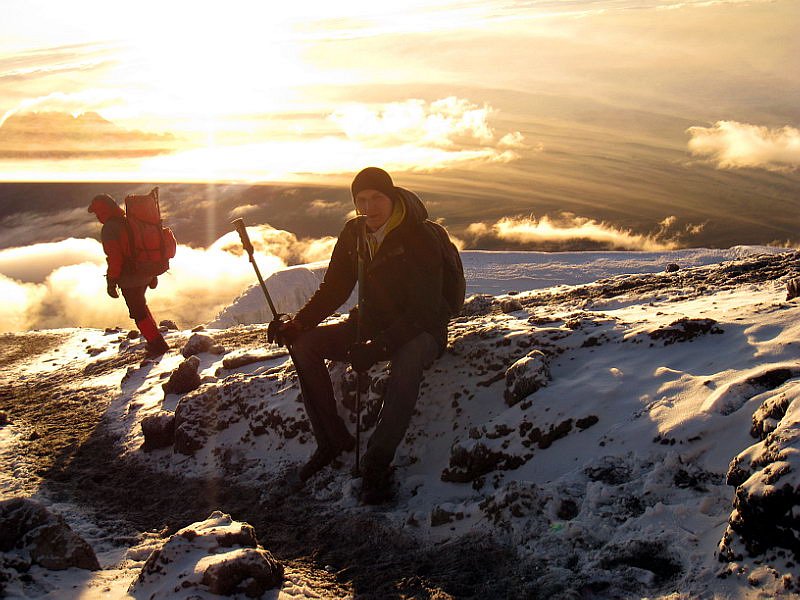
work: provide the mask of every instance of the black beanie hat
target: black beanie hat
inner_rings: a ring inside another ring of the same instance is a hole
[[[351,190],[354,201],[359,192],[368,189],[373,189],[381,192],[394,201],[396,197],[395,188],[390,175],[382,169],[375,167],[367,167],[358,173],[355,177],[351,185]]]

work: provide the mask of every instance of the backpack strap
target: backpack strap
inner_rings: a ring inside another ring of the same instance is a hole
[[[154,197],[157,211],[159,216],[159,253],[162,261],[166,261],[166,249],[163,230],[163,220],[161,216],[159,200],[159,187],[157,186],[150,190]]]
[[[128,238],[128,255],[123,258],[134,272],[137,270],[136,251],[136,246],[134,233],[129,221],[125,215],[122,218]]]

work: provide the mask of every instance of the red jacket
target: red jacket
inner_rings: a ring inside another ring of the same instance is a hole
[[[101,232],[101,239],[107,262],[108,267],[106,275],[109,281],[113,281],[122,288],[145,286],[151,281],[153,275],[137,274],[131,267],[131,247],[127,224],[124,212],[118,205],[111,203],[96,203],[94,207],[94,212],[98,219],[103,225]]]

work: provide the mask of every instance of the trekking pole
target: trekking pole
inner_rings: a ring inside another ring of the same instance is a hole
[[[357,246],[357,255],[358,307],[356,323],[356,343],[361,343],[362,339],[362,331],[363,311],[365,307],[364,281],[365,275],[365,253],[369,251],[366,246],[366,220],[362,218],[362,222],[358,231]],[[361,393],[364,375],[361,371],[357,371],[356,376],[356,437],[355,473],[358,477],[360,473],[360,450],[361,414]]]
[[[278,319],[278,314],[258,267],[254,258],[254,249],[247,232],[246,227],[242,218],[239,218],[231,222],[239,234],[243,247],[249,256],[249,259],[253,266],[262,289],[274,319]],[[291,360],[295,367],[299,386],[304,397],[308,398],[307,390],[304,384],[302,376],[293,352],[291,343],[287,341],[285,345],[288,351]],[[306,401],[304,404],[308,412],[315,410],[311,402]],[[310,419],[313,416],[309,414]]]
[[[235,228],[239,235],[244,249],[249,255],[249,259],[253,266],[262,289],[274,319],[278,319],[278,314],[263,279],[254,257],[254,248],[249,238],[243,218],[239,218],[231,222]]]

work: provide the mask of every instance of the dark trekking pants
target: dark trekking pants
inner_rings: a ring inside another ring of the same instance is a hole
[[[355,325],[347,322],[320,326],[299,335],[292,345],[292,353],[302,380],[303,399],[318,446],[343,447],[342,441],[350,435],[345,424],[338,414],[330,376],[323,359],[346,361],[347,348],[355,342]],[[363,460],[365,470],[379,470],[388,467],[408,427],[417,399],[423,372],[438,356],[439,348],[434,337],[428,333],[422,333],[399,348],[390,357],[390,372],[383,403],[375,430],[370,438]]]
[[[130,317],[136,322],[142,321],[150,316],[145,297],[147,286],[137,286],[135,287],[129,287],[121,288],[121,291],[127,305]]]

